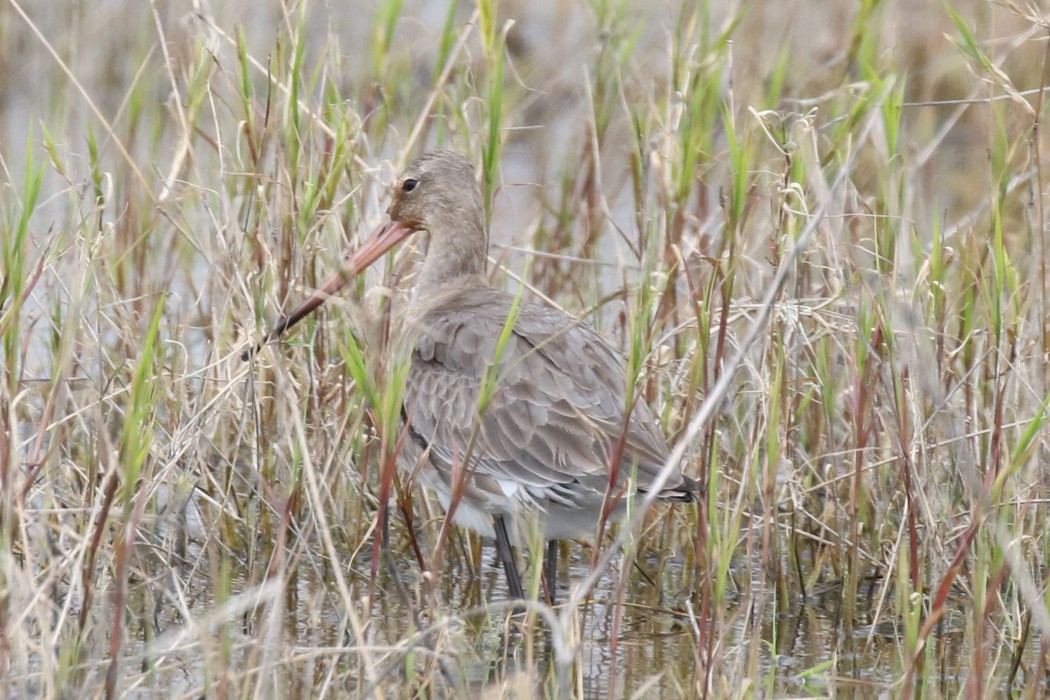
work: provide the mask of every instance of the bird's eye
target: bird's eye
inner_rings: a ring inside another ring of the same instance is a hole
[[[405,180],[402,184],[402,190],[405,192],[409,192],[413,191],[418,184],[418,180],[409,178]]]

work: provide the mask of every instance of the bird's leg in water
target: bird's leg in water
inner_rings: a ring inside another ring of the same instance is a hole
[[[549,540],[547,544],[544,565],[544,575],[550,604],[555,606],[556,602],[557,574],[557,569],[559,549],[559,542],[556,540]]]
[[[506,526],[503,516],[494,516],[494,527],[496,539],[497,551],[502,562],[504,569],[510,594],[513,599],[524,600],[525,597],[519,572],[515,561]]]

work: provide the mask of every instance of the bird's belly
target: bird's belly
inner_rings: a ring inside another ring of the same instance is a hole
[[[541,494],[533,493],[518,481],[486,477],[487,488],[482,489],[471,483],[462,492],[452,516],[453,522],[489,538],[495,537],[493,517],[504,517],[514,541],[520,545],[529,541],[533,528],[538,528],[540,537],[547,540],[593,539],[602,509],[602,496],[595,492],[571,505],[548,499]],[[415,478],[420,485],[434,493],[447,513],[452,508],[452,489],[442,468],[433,464],[421,447],[406,439],[398,465]],[[618,520],[624,509],[622,500],[620,506],[613,511],[609,520]]]

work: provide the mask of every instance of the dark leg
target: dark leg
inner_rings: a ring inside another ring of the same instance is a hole
[[[517,600],[524,600],[525,598],[520,576],[514,558],[505,522],[502,516],[494,516],[494,527],[496,539],[497,551],[503,564],[511,597]]]
[[[557,574],[558,554],[558,541],[550,539],[547,543],[544,565],[544,573],[550,605],[556,605]]]

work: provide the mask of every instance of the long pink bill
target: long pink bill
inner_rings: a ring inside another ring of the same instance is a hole
[[[382,255],[410,235],[414,231],[399,222],[387,221],[375,229],[361,246],[347,258],[342,268],[329,276],[318,290],[299,306],[289,313],[280,317],[275,325],[264,337],[262,341],[243,351],[241,355],[242,362],[250,359],[269,342],[279,337],[335,294]]]

